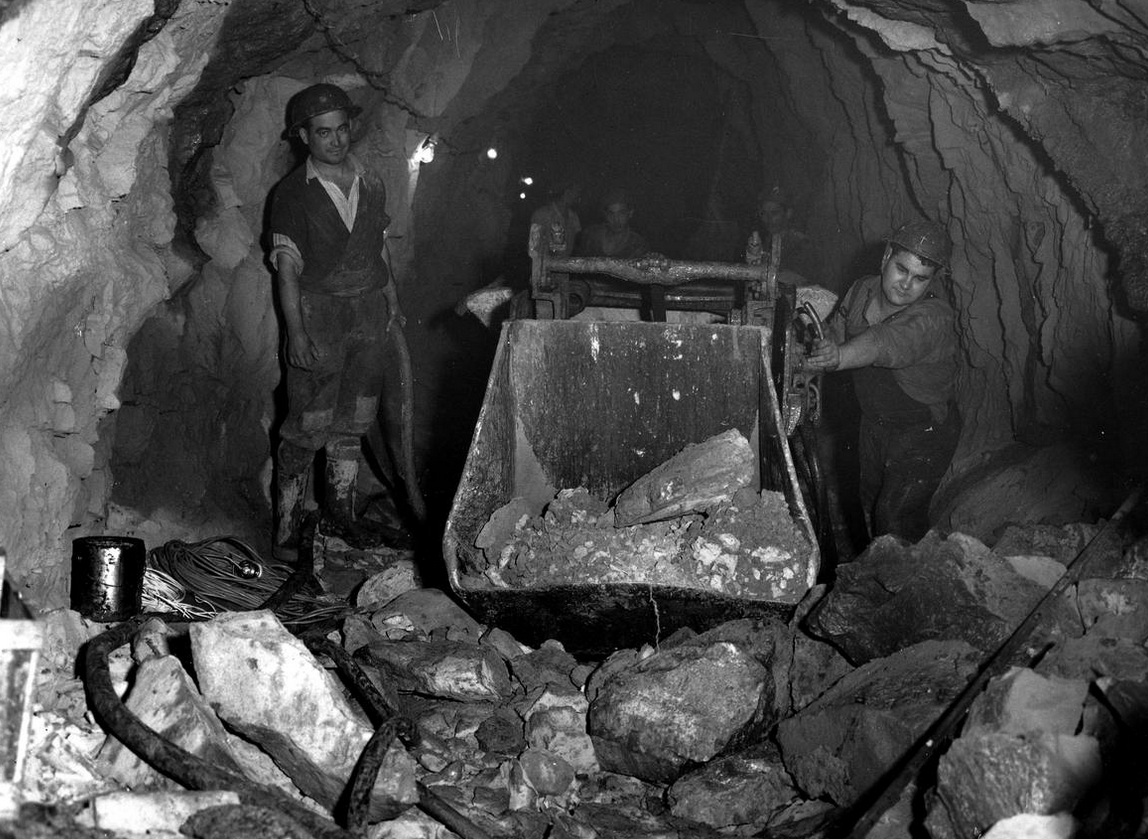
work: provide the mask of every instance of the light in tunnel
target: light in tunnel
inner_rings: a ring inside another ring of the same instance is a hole
[[[412,161],[419,164],[432,162],[435,155],[435,147],[437,143],[437,138],[433,135],[429,135],[421,142],[412,155]]]
[[[533,178],[529,176],[526,176],[520,179],[523,184],[530,187],[533,183]]]
[[[524,199],[523,200],[527,198],[527,194],[524,192],[520,192],[520,196],[519,194],[520,199]]]
[[[493,147],[489,147],[485,152],[487,159],[493,160],[498,157],[498,153],[497,149]]]

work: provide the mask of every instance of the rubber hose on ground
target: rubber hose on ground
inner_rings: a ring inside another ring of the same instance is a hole
[[[123,703],[114,689],[108,664],[109,654],[130,641],[131,637],[145,620],[155,617],[166,620],[168,616],[149,614],[139,616],[114,627],[89,642],[84,657],[84,679],[90,706],[105,729],[147,763],[185,787],[196,790],[228,790],[236,792],[243,803],[277,810],[288,815],[320,839],[356,839],[352,835],[324,817],[294,802],[279,790],[263,786],[208,763],[180,747],[169,742],[148,726],[139,721]]]

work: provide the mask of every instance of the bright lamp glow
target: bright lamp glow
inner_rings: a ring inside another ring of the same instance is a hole
[[[527,196],[525,192],[521,192],[519,196],[520,198],[521,199],[526,199]]]
[[[498,152],[496,148],[491,147],[486,150],[486,157],[491,160],[495,160],[498,156]]]
[[[522,183],[527,186],[531,186],[533,183],[533,177],[527,176],[521,179]]]
[[[432,136],[429,136],[423,140],[415,151],[412,156],[413,161],[421,164],[433,161],[435,154],[435,142]]]

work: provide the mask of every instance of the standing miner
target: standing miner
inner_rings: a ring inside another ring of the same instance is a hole
[[[361,112],[342,89],[330,84],[316,84],[297,93],[288,104],[288,137],[298,137],[308,150],[308,159],[276,185],[270,204],[270,260],[275,269],[285,337],[287,409],[276,454],[276,548],[289,550],[297,545],[302,502],[316,452],[325,451],[321,500],[324,527],[359,548],[381,544],[383,531],[356,517],[355,485],[362,456],[362,439],[376,419],[384,378],[384,352],[387,333],[401,318],[396,292],[383,255],[388,218],[384,184],[351,154],[351,120]]]
[[[880,275],[863,277],[851,287],[828,322],[834,337],[818,341],[806,362],[809,370],[851,370],[861,413],[859,448],[861,499],[872,536],[893,533],[915,542],[929,529],[929,503],[951,461],[962,428],[953,398],[957,366],[955,315],[942,286],[950,267],[951,241],[943,226],[930,222],[909,222],[898,227],[887,239]]]

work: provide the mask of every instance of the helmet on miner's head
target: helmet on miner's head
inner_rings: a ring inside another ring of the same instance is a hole
[[[935,263],[945,270],[949,270],[952,251],[952,242],[945,228],[935,222],[921,221],[913,221],[902,224],[885,239],[889,246],[899,248],[910,252],[925,260]]]
[[[287,106],[287,135],[291,136],[311,118],[330,112],[341,110],[346,112],[349,119],[356,116],[363,110],[358,106],[353,104],[347,94],[335,84],[319,83],[301,90],[292,97]]]

